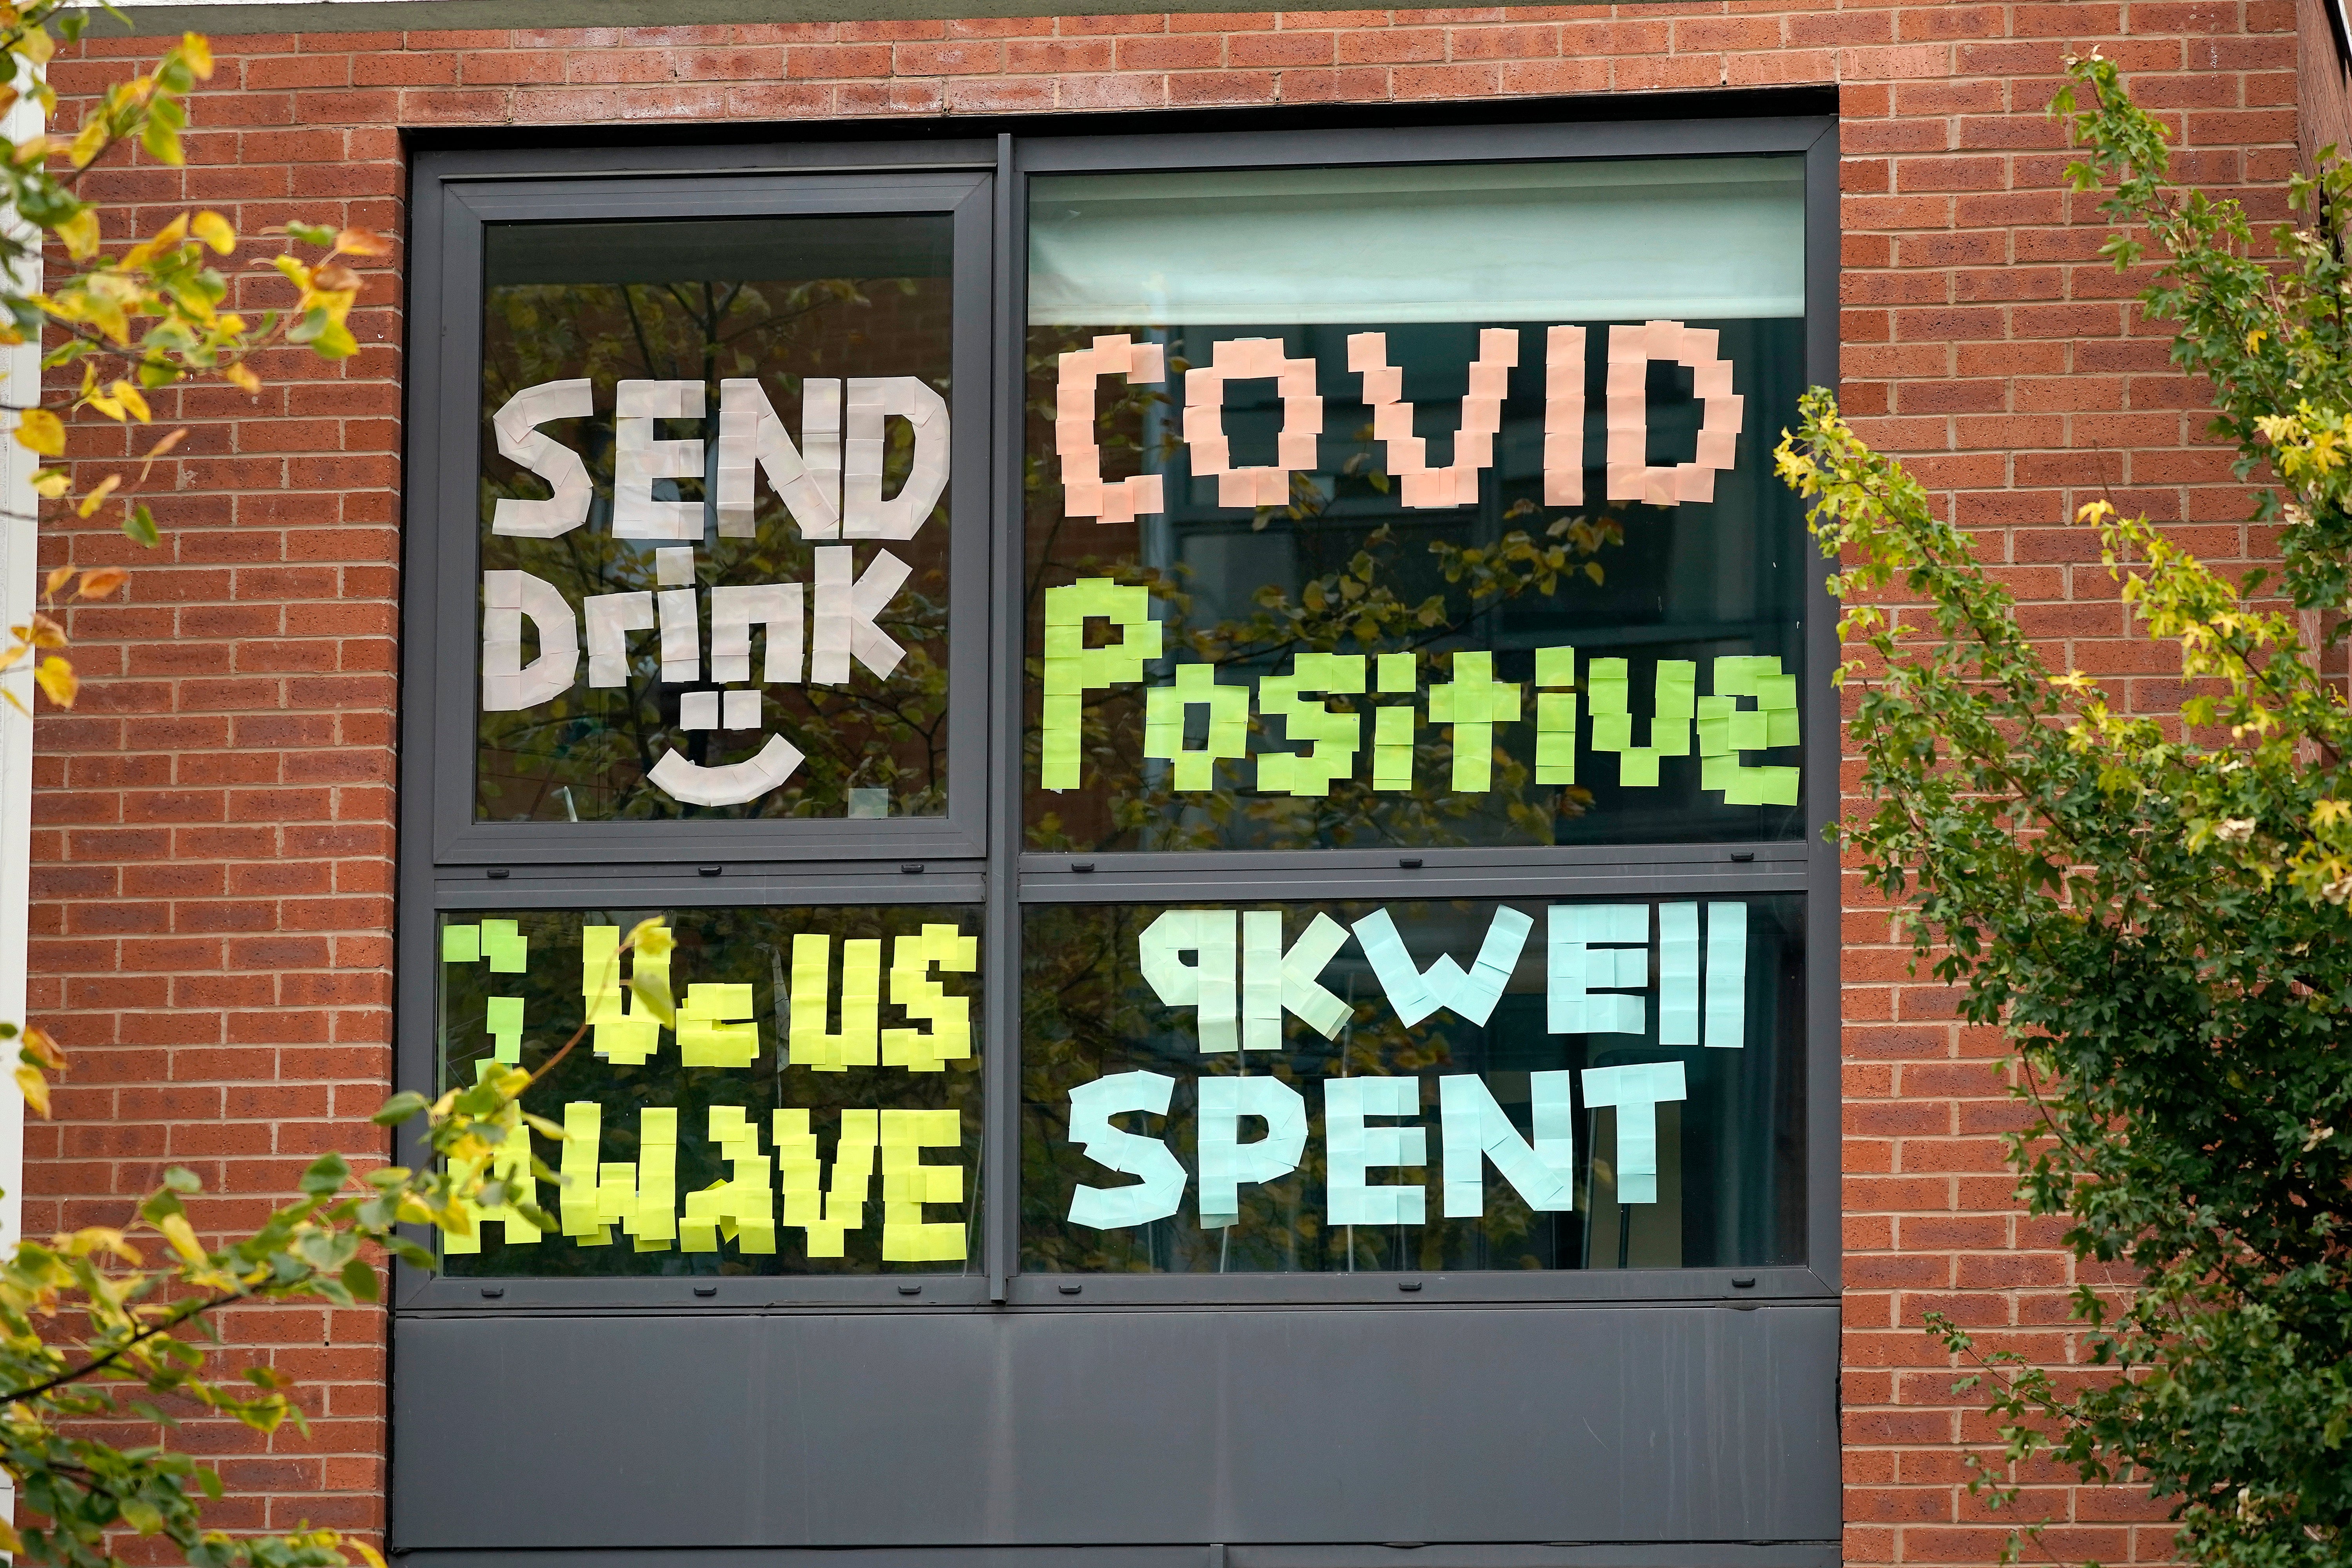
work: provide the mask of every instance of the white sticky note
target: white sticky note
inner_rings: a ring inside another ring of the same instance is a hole
[[[1710,902],[1707,907],[1706,1008],[1706,1046],[1737,1049],[1744,1045],[1748,932],[1748,906],[1743,902]]]
[[[1195,1008],[1198,1047],[1204,1054],[1232,1053],[1238,1046],[1237,1015],[1239,999],[1235,973],[1237,912],[1232,910],[1167,910],[1138,936],[1138,969],[1165,1006]]]
[[[1699,1044],[1699,948],[1698,909],[1696,903],[1665,903],[1658,906],[1659,942],[1659,1044],[1675,1046]]]

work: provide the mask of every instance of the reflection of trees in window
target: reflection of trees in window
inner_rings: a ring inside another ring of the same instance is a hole
[[[796,439],[804,377],[912,374],[945,389],[950,371],[948,279],[920,278],[749,282],[498,285],[487,291],[479,509],[484,568],[518,567],[552,583],[576,608],[589,595],[655,589],[653,542],[614,539],[610,532],[614,384],[624,378],[699,380],[710,390],[701,435],[715,462],[720,378],[760,377]],[[851,789],[887,791],[889,816],[938,816],[945,811],[949,520],[944,500],[915,539],[889,544],[914,574],[877,624],[908,651],[887,681],[856,665],[845,686],[764,686],[765,730],[782,733],[807,755],[785,786],[742,806],[684,806],[646,782],[645,775],[669,749],[701,765],[731,762],[757,748],[758,738],[678,728],[677,687],[660,684],[655,637],[633,637],[626,685],[614,689],[575,686],[539,709],[480,714],[477,814],[499,820],[844,816]],[[487,531],[498,498],[542,496],[541,481],[499,456],[488,420],[514,392],[543,382],[587,376],[596,386],[597,415],[549,426],[583,457],[597,490],[588,523],[553,540],[511,539]],[[707,538],[697,550],[699,584],[812,582],[813,554],[780,500],[761,484],[754,539]],[[903,486],[912,458],[912,429],[895,419],[886,424],[885,494]],[[656,480],[659,499],[703,500],[702,480]]]
[[[1026,780],[1037,778],[1041,629],[1045,589],[1087,576],[1147,587],[1166,624],[1169,658],[1213,665],[1236,684],[1286,671],[1302,651],[1370,655],[1489,647],[1496,609],[1515,600],[1592,591],[1606,580],[1601,552],[1623,541],[1620,524],[1609,516],[1552,515],[1525,496],[1502,507],[1502,529],[1465,541],[1459,518],[1403,512],[1368,426],[1342,436],[1359,447],[1331,474],[1293,473],[1287,504],[1255,510],[1252,532],[1281,525],[1293,553],[1292,581],[1261,584],[1245,612],[1208,602],[1190,567],[1164,545],[1166,523],[1107,524],[1064,516],[1053,429],[1059,355],[1114,329],[1149,338],[1146,329],[1034,328],[1029,344],[1024,486],[1028,525],[1024,610],[1028,623]],[[1175,791],[1167,764],[1142,759],[1144,688],[1121,687],[1086,695],[1083,789],[1029,795],[1027,842],[1032,849],[1311,847],[1554,843],[1556,818],[1581,815],[1592,799],[1583,786],[1533,784],[1531,723],[1496,752],[1492,788],[1480,794],[1450,790],[1453,749],[1444,726],[1423,722],[1416,732],[1413,790],[1375,792],[1366,778],[1336,780],[1322,797],[1255,793],[1255,763],[1219,762],[1214,791]],[[1163,384],[1134,386],[1113,375],[1098,383],[1097,429],[1106,479],[1171,468],[1180,449],[1176,397],[1187,360],[1171,351]],[[1422,657],[1416,706],[1425,709],[1428,684],[1449,678],[1443,661]],[[1331,696],[1333,710],[1368,714],[1383,698]],[[1250,731],[1266,750],[1286,743],[1254,712]],[[1146,684],[1165,684],[1165,663]]]

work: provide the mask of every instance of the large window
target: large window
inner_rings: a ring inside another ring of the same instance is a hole
[[[404,1299],[422,1305],[778,1302],[1351,1300],[1436,1275],[1481,1298],[1818,1293],[1835,1236],[1824,1222],[1831,863],[1817,833],[1836,788],[1820,568],[1769,455],[1806,384],[1827,377],[1822,159],[1767,122],[1624,140],[1570,128],[1397,134],[1004,141],[992,168],[802,173],[484,183],[419,233],[420,318],[443,324],[417,384],[409,570],[402,991],[405,1077],[444,1089],[502,1061],[539,1073],[524,1108],[564,1136],[519,1130],[500,1173],[536,1191],[551,1224],[491,1209]],[[658,959],[616,951],[650,917],[675,940]]]

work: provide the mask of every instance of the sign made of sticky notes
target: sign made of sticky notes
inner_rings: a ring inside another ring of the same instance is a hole
[[[1801,765],[1749,765],[1741,753],[1799,746],[1797,681],[1776,656],[1724,656],[1711,661],[1712,692],[1700,696],[1698,660],[1657,659],[1645,694],[1636,695],[1627,658],[1580,658],[1573,646],[1536,647],[1532,703],[1524,683],[1496,679],[1492,651],[1468,648],[1435,654],[1424,712],[1409,700],[1421,692],[1419,657],[1410,652],[1370,656],[1300,651],[1288,672],[1244,680],[1209,662],[1176,663],[1162,684],[1145,687],[1140,752],[1150,782],[1178,793],[1202,793],[1238,783],[1257,728],[1255,782],[1258,793],[1317,798],[1368,772],[1373,792],[1412,792],[1423,724],[1444,729],[1450,741],[1450,791],[1475,795],[1493,790],[1496,745],[1504,727],[1533,722],[1538,784],[1576,784],[1580,726],[1592,752],[1615,755],[1621,788],[1660,788],[1663,760],[1699,757],[1698,784],[1727,805],[1796,805]],[[1081,786],[1085,773],[1084,729],[1088,695],[1143,682],[1146,664],[1164,656],[1165,626],[1150,618],[1148,591],[1094,577],[1046,591],[1039,784],[1055,792]],[[1363,721],[1368,705],[1373,723],[1367,760]],[[1095,626],[1112,640],[1087,647]],[[1332,699],[1350,701],[1353,710],[1333,709]]]
[[[706,502],[656,498],[656,483],[707,476],[704,440],[663,438],[664,422],[703,420],[709,398],[704,381],[626,379],[614,385],[611,531],[615,539],[674,542],[655,552],[659,588],[587,595],[576,608],[552,583],[520,569],[490,569],[482,574],[481,708],[485,713],[534,709],[565,695],[578,679],[583,622],[591,688],[627,687],[632,633],[657,634],[659,681],[699,687],[704,679],[702,635],[707,600],[711,686],[679,694],[682,728],[759,731],[764,685],[802,681],[803,584],[792,582],[702,586],[694,556],[705,535]],[[845,685],[857,665],[887,680],[907,652],[882,626],[912,569],[887,549],[872,550],[861,573],[848,541],[908,541],[928,522],[949,483],[951,444],[946,400],[919,376],[803,379],[802,444],[796,448],[758,377],[720,381],[716,481],[709,504],[723,539],[755,536],[758,484],[764,478],[814,552],[806,682]],[[493,510],[493,534],[551,541],[586,522],[594,489],[580,454],[540,426],[594,414],[593,382],[576,378],[521,389],[491,417],[500,453],[549,483],[548,500],[499,499]],[[751,802],[785,784],[805,756],[782,735],[765,734],[753,754],[730,763],[698,763],[667,748],[646,775],[656,787],[680,803],[717,807]],[[890,421],[901,419],[911,435],[908,473],[895,496],[882,493]],[[750,658],[755,627],[768,641],[757,684]],[[541,651],[525,665],[523,622],[530,621]]]
[[[1510,987],[1537,918],[1510,905],[1499,905],[1467,964],[1449,952],[1417,960],[1384,906],[1345,926],[1318,910],[1294,938],[1286,938],[1286,911],[1205,908],[1164,910],[1137,935],[1137,971],[1163,1006],[1192,1012],[1198,1051],[1204,1055],[1282,1049],[1283,1015],[1294,1016],[1326,1038],[1337,1038],[1354,1010],[1319,979],[1352,937],[1397,1022],[1410,1029],[1443,1011],[1484,1027]],[[1653,989],[1652,905],[1579,903],[1548,907],[1541,977],[1548,1033],[1646,1035],[1651,1031],[1646,994]],[[1700,904],[1656,904],[1657,1038],[1664,1045],[1701,1045],[1715,1047],[1738,1049],[1744,1044],[1748,929],[1745,902],[1706,903],[1703,964]]]
[[[1533,1213],[1563,1213],[1577,1207],[1576,1089],[1580,1083],[1585,1110],[1615,1115],[1617,1203],[1656,1203],[1659,1171],[1657,1107],[1688,1097],[1684,1065],[1670,1061],[1528,1074],[1530,1129],[1523,1134],[1478,1074],[1443,1074],[1436,1087],[1443,1218],[1480,1218],[1486,1211],[1489,1166]],[[1427,1186],[1391,1173],[1432,1166],[1423,1081],[1412,1076],[1327,1078],[1321,1084],[1324,1218],[1327,1226],[1417,1226],[1429,1223]],[[1177,1216],[1192,1175],[1171,1146],[1179,1131],[1129,1131],[1111,1120],[1127,1112],[1167,1118],[1177,1081],[1167,1074],[1129,1070],[1070,1089],[1068,1140],[1106,1174],[1136,1178],[1121,1184],[1075,1183],[1066,1217],[1075,1225],[1106,1230],[1139,1227]],[[1219,1073],[1196,1079],[1197,1216],[1203,1231],[1240,1224],[1244,1189],[1285,1181],[1299,1172],[1314,1131],[1307,1096],[1276,1077]]]
[[[1609,328],[1606,374],[1607,498],[1664,507],[1713,500],[1716,474],[1734,468],[1745,407],[1716,330],[1659,320]],[[1287,504],[1292,473],[1317,468],[1326,415],[1314,359],[1290,357],[1280,337],[1238,337],[1214,342],[1210,363],[1186,371],[1181,431],[1194,477],[1215,480],[1217,507],[1257,509]],[[1399,501],[1409,509],[1450,509],[1477,504],[1482,476],[1492,468],[1512,370],[1520,363],[1523,333],[1517,328],[1485,328],[1470,362],[1447,466],[1433,467],[1384,331],[1350,333],[1346,356]],[[1154,472],[1111,482],[1102,479],[1097,386],[1104,375],[1121,375],[1130,384],[1158,384],[1165,376],[1165,345],[1118,333],[1058,356],[1054,424],[1066,516],[1121,524],[1165,510],[1162,476]],[[1558,323],[1544,328],[1543,494],[1547,505],[1580,505],[1584,499],[1587,327]],[[1692,461],[1659,466],[1647,463],[1647,371],[1653,360],[1689,368],[1704,417]],[[1234,468],[1223,414],[1231,381],[1273,379],[1284,409],[1274,466]]]

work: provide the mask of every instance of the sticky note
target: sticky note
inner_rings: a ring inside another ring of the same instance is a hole
[[[1699,945],[1698,906],[1694,903],[1664,903],[1658,906],[1659,944],[1659,1042],[1664,1045],[1697,1045],[1699,1041]]]
[[[494,1039],[494,1060],[509,1065],[518,1065],[520,1060],[520,1040],[524,1021],[524,998],[512,996],[491,996],[486,1002],[486,1028]]]
[[[563,1108],[564,1140],[559,1163],[559,1215],[562,1236],[583,1247],[610,1244],[609,1224],[600,1216],[599,1166],[601,1137],[601,1108],[593,1101],[568,1101]]]
[[[478,926],[470,924],[449,924],[443,928],[442,958],[445,963],[477,963],[480,956]]]
[[[1113,1173],[1138,1175],[1137,1183],[1105,1188],[1076,1183],[1067,1217],[1074,1224],[1097,1229],[1128,1228],[1173,1215],[1181,1207],[1188,1176],[1181,1162],[1161,1140],[1125,1131],[1112,1124],[1112,1116],[1137,1110],[1165,1117],[1172,1095],[1175,1079],[1166,1075],[1138,1070],[1111,1075],[1073,1087],[1069,1091],[1068,1138],[1095,1163]]]
[[[1630,710],[1630,685],[1623,659],[1593,659],[1589,688],[1593,715],[1591,744],[1594,751],[1619,754],[1619,782],[1622,787],[1656,787],[1660,782],[1659,759],[1691,755],[1696,671],[1694,661],[1660,659],[1654,669],[1649,746],[1636,746],[1633,740],[1633,716]]]
[[[759,1026],[754,1015],[753,988],[751,984],[698,983],[688,987],[684,1003],[677,1009],[677,1031],[683,1067],[749,1068],[760,1053]]]
[[[1573,1209],[1572,1118],[1561,1114],[1562,1106],[1547,1101],[1535,1144],[1522,1139],[1481,1078],[1471,1073],[1439,1077],[1443,1169],[1443,1212],[1447,1218],[1483,1216],[1484,1211],[1484,1168],[1489,1159],[1533,1211],[1562,1212]],[[1567,1078],[1562,1073],[1530,1076]]]
[[[730,1171],[727,1177],[686,1197],[684,1218],[679,1223],[680,1249],[685,1252],[718,1252],[723,1241],[732,1240],[742,1255],[772,1255],[778,1250],[772,1158],[760,1151],[758,1128],[740,1106],[711,1106],[708,1111],[708,1136]]]
[[[457,1194],[456,1205],[469,1223],[464,1231],[444,1231],[442,1247],[446,1254],[476,1254],[481,1250],[484,1226],[500,1224],[507,1246],[533,1245],[541,1240],[543,1233],[522,1215],[510,1199],[489,1205],[480,1204],[472,1196],[485,1181],[500,1184],[510,1194],[535,1194],[536,1185],[530,1168],[530,1130],[522,1121],[520,1103],[509,1103],[494,1122],[501,1140],[486,1154],[471,1162],[452,1162],[451,1174]]]
[[[1210,1075],[1198,1079],[1197,1154],[1201,1226],[1208,1230],[1235,1224],[1239,1212],[1238,1187],[1276,1181],[1297,1169],[1308,1131],[1306,1100],[1293,1087],[1273,1077],[1233,1077]],[[1244,1143],[1241,1139],[1241,1123],[1247,1118],[1264,1121],[1264,1135]]]
[[[480,949],[492,973],[523,973],[527,967],[528,939],[520,933],[516,921],[484,920],[481,926]]]
[[[1572,646],[1538,647],[1535,651],[1535,685],[1544,688],[1566,688],[1575,684],[1576,653]]]
[[[1419,1086],[1416,1078],[1327,1079],[1324,1083],[1327,1153],[1326,1221],[1330,1225],[1422,1225],[1426,1223],[1426,1191],[1421,1184],[1371,1184],[1368,1173],[1374,1168],[1426,1165],[1426,1128],[1368,1124],[1367,1117],[1402,1118],[1419,1114]]]
[[[1706,1000],[1706,1045],[1711,1047],[1738,1048],[1744,1045],[1748,930],[1748,906],[1742,901],[1710,902],[1706,907],[1707,927]]]
[[[1520,718],[1520,688],[1516,684],[1493,680],[1491,651],[1459,650],[1452,655],[1453,681],[1431,687],[1428,713],[1432,722],[1453,725],[1453,769],[1451,787],[1458,793],[1484,793],[1491,789],[1495,723],[1516,721]]]

